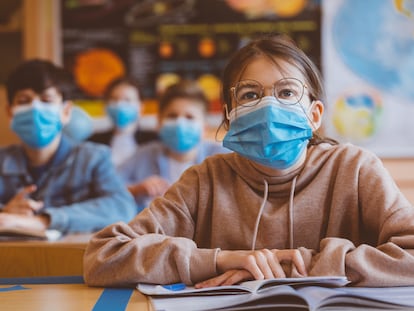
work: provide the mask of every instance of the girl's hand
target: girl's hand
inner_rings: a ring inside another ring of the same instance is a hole
[[[195,288],[204,288],[209,287],[220,286],[231,285],[239,283],[243,281],[252,280],[253,278],[252,274],[246,270],[229,270],[224,273],[218,276],[199,283],[195,284]]]
[[[280,263],[289,263],[295,266],[298,272],[304,276],[307,275],[305,264],[301,254],[299,250],[293,249],[280,250],[274,249],[270,250],[266,248],[261,250],[247,251],[221,251],[218,253],[216,262],[218,271],[222,273],[231,270],[247,270],[256,280],[272,278],[279,278],[286,277],[285,273]]]

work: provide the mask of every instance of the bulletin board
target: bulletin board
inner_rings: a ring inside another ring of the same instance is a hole
[[[23,48],[22,44],[23,40],[22,29],[22,0],[4,0],[0,2],[0,57],[1,61],[0,80],[0,84],[5,84],[9,73],[21,62],[23,57],[22,52]]]
[[[84,104],[96,109],[89,109],[93,116],[103,112],[93,104],[98,102],[107,83],[116,76],[128,74],[139,82],[145,102],[145,112],[149,114],[156,112],[157,107],[156,100],[157,96],[165,87],[179,79],[184,78],[197,80],[210,100],[210,114],[221,114],[220,91],[220,79],[222,70],[231,54],[251,39],[261,34],[276,33],[288,33],[308,55],[319,65],[321,61],[320,22],[320,4],[318,0],[263,1],[235,0],[125,0],[109,1],[105,0],[85,1],[62,0],[63,58],[65,67],[73,73],[79,87],[78,99],[82,99]]]

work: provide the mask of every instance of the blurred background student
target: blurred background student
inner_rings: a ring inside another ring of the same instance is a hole
[[[20,140],[19,144],[8,146],[0,149],[0,225],[12,227],[22,227],[35,230],[54,229],[63,232],[88,232],[95,231],[117,221],[128,221],[135,215],[135,206],[133,198],[117,175],[111,160],[109,147],[88,142],[81,143],[62,134],[62,129],[69,121],[72,110],[72,104],[68,97],[71,82],[63,70],[48,61],[34,59],[24,62],[9,75],[7,82],[7,95],[9,104],[6,111],[12,129]]]
[[[116,167],[121,164],[132,155],[137,147],[139,142],[143,142],[157,138],[156,133],[149,131],[140,131],[139,124],[141,113],[141,98],[138,83],[129,77],[122,77],[114,80],[108,85],[105,91],[104,96],[106,111],[113,124],[113,128],[108,131],[94,134],[90,139],[92,141],[105,144],[110,146],[112,151],[112,158]]]
[[[192,165],[200,163],[208,156],[219,153],[226,153],[230,151],[217,143],[205,140],[206,119],[209,103],[203,91],[196,82],[188,80],[183,80],[168,87],[162,94],[159,102],[158,125],[158,133],[160,140],[142,146],[126,161],[118,168],[118,172],[127,185],[129,190],[136,200],[139,213],[156,196],[163,195],[170,185],[177,180],[184,171]]]

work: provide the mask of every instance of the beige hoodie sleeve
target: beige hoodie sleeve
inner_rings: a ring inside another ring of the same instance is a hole
[[[154,200],[149,207],[135,217],[129,224],[117,223],[106,228],[95,234],[87,247],[84,258],[84,279],[87,284],[93,286],[134,286],[140,282],[144,282],[164,284],[179,282],[190,284],[209,278],[216,275],[215,261],[218,249],[199,249],[192,239],[194,234],[194,223],[192,213],[186,206],[196,206],[198,198],[197,190],[198,178],[196,172],[192,171],[184,175],[180,186],[173,185],[164,197]]]
[[[352,286],[391,286],[414,285],[414,208],[400,191],[389,174],[383,166],[381,161],[377,158],[368,154],[361,158],[361,163],[357,164],[358,169],[356,173],[348,172],[355,175],[358,190],[355,194],[358,205],[359,214],[354,216],[353,221],[359,221],[359,231],[354,232],[353,241],[360,239],[359,243],[354,243],[345,238],[329,237],[322,239],[319,250],[300,249],[307,262],[310,275],[346,275],[352,282]],[[337,202],[335,208],[347,209],[346,203]],[[348,198],[344,197],[342,201],[346,202]],[[345,179],[351,176],[340,176]]]

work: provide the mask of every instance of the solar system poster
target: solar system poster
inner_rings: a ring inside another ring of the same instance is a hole
[[[323,69],[326,87],[327,99],[324,123],[328,135],[342,142],[350,142],[364,147],[385,158],[414,157],[414,0],[323,0],[322,5],[322,41]]]
[[[319,65],[321,64],[320,22],[321,18],[319,0],[140,0],[62,0],[62,13],[63,53],[64,66],[72,72],[80,92],[76,93],[77,102],[93,116],[99,118],[105,114],[101,100],[106,85],[114,78],[126,74],[136,79],[140,85],[144,101],[144,116],[157,113],[157,96],[169,85],[183,78],[196,80],[204,90],[210,102],[210,114],[221,119],[220,80],[222,69],[233,52],[258,35],[272,33],[285,33],[291,36],[306,53]]]

